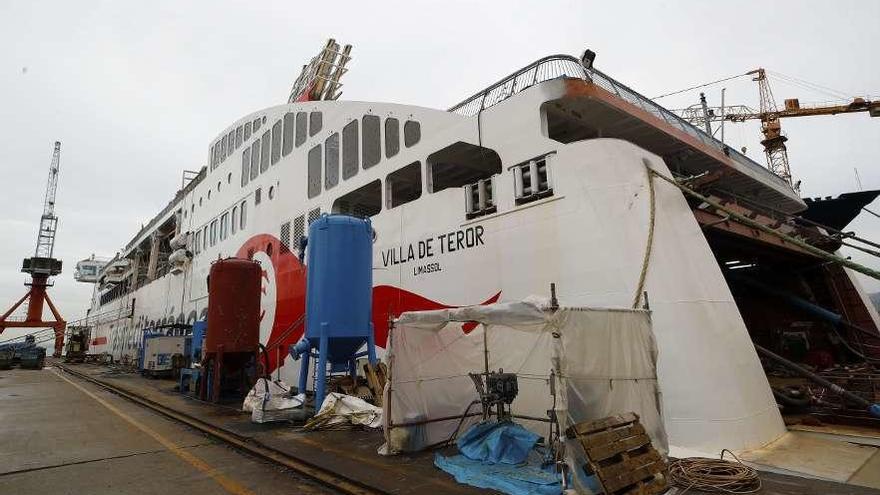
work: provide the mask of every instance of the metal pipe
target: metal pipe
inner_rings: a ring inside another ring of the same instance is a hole
[[[721,129],[721,143],[724,144],[725,142],[725,111],[726,113],[725,106],[725,96],[726,88],[721,88],[721,121],[720,125]]]
[[[757,344],[754,344],[755,349],[762,355],[816,383],[822,386],[827,387],[841,396],[866,408],[871,415],[880,419],[880,404],[873,404],[867,400],[844,389],[838,385],[812,372],[789,360],[780,356],[765,348]]]
[[[836,326],[841,325],[858,331],[874,338],[880,338],[880,335],[867,329],[854,325],[843,319],[843,316],[805,300],[786,291],[772,287],[751,278],[732,274],[728,274],[729,278],[772,296],[776,296],[795,307],[813,315]]]
[[[712,133],[709,115],[705,94],[701,92],[700,95],[700,102],[702,109],[705,130],[707,134],[712,135]]]
[[[419,426],[432,423],[456,420],[469,417],[482,416],[482,412],[476,412],[463,415],[458,415],[441,417],[409,422],[397,423],[389,422],[388,429],[403,427]]]

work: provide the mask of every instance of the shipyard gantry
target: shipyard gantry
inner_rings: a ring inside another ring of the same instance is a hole
[[[50,328],[54,329],[54,357],[60,357],[63,349],[66,323],[49,296],[47,288],[53,286],[49,281],[50,277],[60,274],[62,269],[62,261],[54,257],[55,237],[59,218],[55,214],[55,204],[60,166],[61,141],[55,141],[43,203],[43,209],[40,219],[34,256],[24,259],[21,271],[31,276],[31,281],[25,284],[30,289],[0,317],[0,335],[7,328]],[[45,321],[43,317],[44,304],[48,306],[53,318]],[[15,316],[18,308],[26,308],[26,314],[23,318]]]

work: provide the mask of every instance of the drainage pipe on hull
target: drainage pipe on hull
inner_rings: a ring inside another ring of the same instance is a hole
[[[863,398],[846,390],[834,383],[767,349],[757,344],[754,344],[755,349],[763,356],[774,361],[778,364],[797,373],[806,378],[820,385],[828,388],[847,399],[867,409],[868,413],[873,417],[880,418],[880,404],[874,404]]]

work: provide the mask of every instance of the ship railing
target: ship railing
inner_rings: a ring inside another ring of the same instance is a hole
[[[739,152],[660,105],[600,71],[594,68],[587,71],[592,82],[622,99],[652,114],[674,128],[680,129],[709,147],[714,147],[738,163],[755,171],[780,186],[792,190],[787,181],[776,175],[763,166]]]
[[[535,85],[558,78],[575,78],[591,82],[620,98],[648,112],[667,124],[684,132],[706,145],[717,149],[738,163],[750,169],[787,190],[792,190],[787,182],[756,162],[683,119],[679,116],[595,68],[586,69],[578,58],[567,55],[552,55],[538,60],[516,71],[474,95],[451,107],[448,111],[465,116],[473,116]]]
[[[590,80],[580,60],[568,55],[552,55],[540,59],[527,66],[516,71],[476,94],[451,107],[448,111],[465,116],[472,116],[528,88],[540,83],[562,77]]]

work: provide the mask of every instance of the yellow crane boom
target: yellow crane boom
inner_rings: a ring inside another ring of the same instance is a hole
[[[742,105],[734,105],[722,107],[708,107],[701,93],[703,104],[673,111],[693,124],[710,129],[709,123],[722,121],[741,122],[760,119],[764,138],[761,143],[764,147],[768,168],[777,175],[784,179],[797,191],[798,187],[792,181],[786,145],[787,137],[782,134],[780,119],[784,118],[829,115],[862,112],[868,112],[871,117],[880,117],[880,101],[872,101],[861,98],[855,98],[847,104],[801,106],[797,98],[784,100],[784,108],[780,109],[776,104],[764,68],[759,68],[748,72],[758,84],[760,106],[758,110]]]

